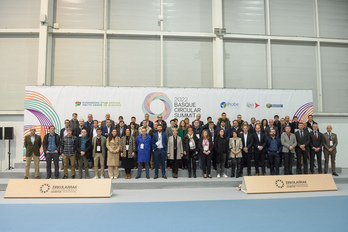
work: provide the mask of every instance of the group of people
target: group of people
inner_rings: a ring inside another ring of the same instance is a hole
[[[125,170],[126,179],[131,179],[131,169],[137,169],[136,179],[141,177],[142,169],[145,168],[146,178],[150,178],[149,172],[150,168],[155,170],[154,180],[158,178],[160,168],[162,178],[167,179],[166,172],[166,160],[168,169],[172,169],[172,178],[178,178],[179,167],[188,170],[188,178],[197,177],[196,171],[198,166],[202,169],[204,178],[212,178],[211,171],[212,167],[217,170],[217,178],[228,178],[226,168],[231,168],[231,177],[242,177],[244,166],[247,170],[247,175],[251,175],[252,160],[254,160],[255,176],[261,175],[266,175],[266,166],[270,167],[270,175],[280,175],[279,169],[283,161],[285,175],[293,175],[292,164],[296,153],[297,164],[296,174],[314,174],[315,162],[316,157],[318,174],[322,174],[322,150],[325,158],[324,173],[328,172],[329,157],[331,164],[332,175],[338,176],[335,170],[335,163],[336,149],[338,142],[336,133],[332,133],[332,127],[328,125],[325,133],[319,132],[318,124],[313,121],[313,116],[309,115],[307,122],[300,122],[296,116],[291,121],[289,116],[280,119],[278,115],[271,119],[258,120],[251,118],[250,123],[243,121],[241,115],[231,122],[224,112],[215,124],[209,116],[205,125],[201,119],[201,115],[197,114],[196,119],[190,124],[189,119],[182,120],[172,119],[168,126],[160,114],[155,122],[149,121],[149,115],[145,114],[144,120],[138,126],[135,116],[131,118],[130,125],[126,125],[121,115],[117,123],[111,120],[109,112],[105,116],[105,120],[99,125],[98,120],[94,120],[92,114],[87,115],[89,120],[77,119],[78,115],[74,113],[71,120],[65,120],[64,127],[58,136],[53,125],[49,126],[49,131],[42,140],[40,136],[35,134],[35,128],[30,128],[30,134],[25,137],[26,158],[25,179],[29,179],[29,168],[33,157],[35,168],[35,178],[40,179],[39,166],[41,144],[46,158],[47,180],[52,177],[51,165],[52,159],[55,167],[54,177],[59,179],[59,160],[60,154],[63,161],[64,179],[68,178],[68,169],[71,168],[71,178],[76,178],[75,168],[78,164],[79,178],[83,178],[83,170],[85,178],[89,178],[89,163],[93,163],[94,179],[105,178],[104,171],[107,167],[109,178],[118,178],[120,162]],[[310,164],[308,169],[308,158]]]

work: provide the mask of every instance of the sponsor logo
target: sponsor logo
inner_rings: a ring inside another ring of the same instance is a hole
[[[260,105],[255,102],[253,103],[254,102],[249,102],[246,104],[247,108],[254,109],[255,109],[260,106]]]
[[[266,108],[283,108],[283,104],[275,104],[267,103],[266,106]]]
[[[173,107],[172,108],[172,103],[170,99],[169,99],[167,95],[161,92],[153,92],[155,93],[151,93],[146,96],[142,105],[142,109],[144,113],[145,114],[149,114],[150,118],[151,119],[156,120],[158,115],[162,115],[164,121],[165,120],[169,117],[169,116]],[[155,101],[156,100],[160,100],[164,105],[164,111],[158,114],[156,114],[150,109],[151,102]]]
[[[121,105],[121,103],[119,102],[110,102],[96,101],[92,101],[84,102],[86,101],[80,102],[81,101],[76,101],[75,103],[75,107],[93,107],[120,107]]]
[[[40,192],[44,194],[45,193],[47,193],[50,189],[50,185],[45,183],[46,184],[43,184],[40,188]]]
[[[275,185],[279,188],[283,188],[284,186],[284,182],[282,180],[278,179],[275,181]]]
[[[239,108],[239,103],[233,102],[221,102],[220,105],[221,108],[227,108],[225,107],[235,108]]]

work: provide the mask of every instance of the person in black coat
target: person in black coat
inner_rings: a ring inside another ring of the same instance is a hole
[[[202,137],[200,138],[198,143],[199,153],[201,157],[202,163],[203,174],[204,178],[208,178],[206,177],[212,178],[210,173],[211,171],[211,163],[213,146],[213,142],[207,130],[203,130],[202,135]]]
[[[198,160],[198,146],[199,140],[195,134],[194,135],[193,130],[192,128],[188,128],[188,132],[184,138],[183,143],[183,148],[184,154],[183,158],[188,160],[188,176],[190,179],[193,171],[193,177],[196,178],[196,160]]]
[[[260,125],[256,125],[255,128],[256,133],[254,133],[253,138],[254,143],[255,159],[255,168],[256,176],[259,176],[259,162],[261,163],[262,173],[265,177],[266,173],[265,164],[265,156],[266,140],[266,136],[265,134],[261,132],[261,127]]]
[[[78,161],[79,165],[79,178],[82,179],[82,168],[84,168],[85,172],[85,178],[87,179],[91,178],[89,177],[88,164],[88,159],[92,158],[91,157],[92,152],[91,152],[93,148],[91,140],[88,136],[87,134],[87,130],[86,129],[82,129],[81,132],[81,137],[77,137],[75,145],[76,145],[76,157]],[[84,146],[82,146],[82,141],[84,141]]]
[[[304,129],[304,123],[302,122],[300,122],[298,127],[299,129],[295,134],[297,142],[296,150],[297,162],[297,174],[302,174],[302,165],[301,161],[303,156],[304,174],[308,174],[308,156],[310,139],[309,136],[309,132],[305,130]]]
[[[60,136],[56,133],[55,132],[55,128],[52,124],[49,128],[49,133],[44,136],[43,143],[42,142],[45,158],[46,156],[46,163],[47,179],[51,179],[51,168],[52,158],[54,163],[55,169],[55,176],[57,180],[59,177],[59,162],[60,140]],[[54,136],[54,140],[55,148],[54,150],[54,145],[53,146],[54,151],[49,149],[52,149],[52,146],[49,147],[49,145],[53,145],[49,144],[49,135]]]
[[[310,157],[310,170],[313,175],[314,173],[314,161],[315,155],[317,156],[318,170],[319,174],[323,173],[322,172],[322,166],[321,161],[322,157],[323,137],[322,132],[321,134],[318,130],[318,126],[317,124],[313,124],[313,130],[310,134],[310,146],[311,150]]]
[[[253,133],[254,132],[250,131],[249,126],[243,126],[243,132],[240,136],[242,140],[243,146],[242,152],[243,158],[241,159],[243,159],[242,163],[244,163],[244,160],[246,160],[247,168],[247,172],[248,176],[251,176],[251,162],[253,151],[254,142],[253,139]]]
[[[214,148],[216,157],[217,167],[217,178],[221,178],[219,177],[222,176],[227,179],[227,175],[225,173],[225,162],[229,147],[228,142],[225,135],[225,131],[221,128],[218,132],[214,142]]]

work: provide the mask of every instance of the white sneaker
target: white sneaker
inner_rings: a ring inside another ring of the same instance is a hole
[[[217,174],[217,178],[220,179],[220,174]]]
[[[94,177],[92,178],[94,179],[98,179],[100,177],[96,176]]]
[[[115,177],[114,178],[114,179],[118,179],[118,176],[117,176]]]
[[[110,179],[114,179],[114,177],[109,177]]]
[[[228,177],[224,172],[223,176],[224,178],[228,178]]]
[[[101,179],[104,179],[104,176],[101,176]]]

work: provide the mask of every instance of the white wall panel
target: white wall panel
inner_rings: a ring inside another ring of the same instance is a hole
[[[38,63],[38,49],[39,41],[38,36],[30,35],[2,35],[0,38],[0,78],[1,82],[0,87],[0,110],[24,110],[24,101],[25,85],[37,85]]]
[[[196,39],[170,38],[166,38],[164,41],[164,78],[163,82],[165,87],[209,87],[213,86],[213,48],[211,39]]]
[[[227,30],[227,32],[232,33],[255,34],[265,34],[265,18],[264,11],[265,13],[264,4],[264,0],[247,0],[249,1],[241,0],[223,0],[223,20],[224,26]]]
[[[160,30],[160,25],[158,19],[159,14],[160,16],[160,0],[110,0],[109,9],[110,29],[117,30],[145,30],[156,31]]]
[[[319,21],[320,35],[321,37],[332,38],[343,38],[348,39],[348,0],[318,0]]]
[[[313,0],[290,0],[292,1],[284,0],[270,0],[270,12],[271,34],[274,35],[300,36],[306,36],[313,37],[315,34],[315,24],[314,5]]]
[[[224,55],[225,61],[224,65],[225,81],[225,88],[267,88],[266,56],[266,46],[265,42],[256,41],[230,40],[225,40],[224,47]]]
[[[314,44],[306,43],[273,43],[271,47],[272,49],[272,70],[273,88],[284,89],[308,89],[312,90],[313,95],[314,107],[314,111],[318,112],[317,82],[316,65],[316,53]]]
[[[104,13],[103,14],[104,8],[104,0],[56,0],[56,7],[55,22],[59,23],[61,28],[86,29],[103,29]]]
[[[108,54],[109,86],[160,86],[160,42],[159,38],[125,37],[112,37],[108,39],[108,45],[109,49]]]
[[[322,71],[323,95],[323,106],[324,112],[343,113],[348,113],[348,107],[347,109],[348,101],[348,45],[342,46],[337,45],[335,46],[330,45],[328,46],[322,45],[321,49]]]
[[[103,37],[95,36],[71,36],[67,37],[61,36],[55,36],[53,39],[52,71],[53,81],[54,85],[88,85],[86,86],[102,85],[102,71]]]
[[[40,22],[39,18],[40,14],[40,0],[0,0],[0,28],[39,28]]]
[[[164,18],[164,30],[167,31],[195,32],[212,32],[212,4],[211,0],[163,0]]]

